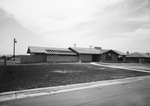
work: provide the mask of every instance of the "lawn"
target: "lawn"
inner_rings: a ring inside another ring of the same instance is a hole
[[[55,63],[53,64],[42,64],[22,65],[13,65],[7,66],[5,70],[4,71],[4,66],[0,66],[0,92],[5,92],[19,90],[30,89],[34,88],[47,87],[63,85],[81,83],[90,82],[106,80],[122,78],[139,76],[150,75],[147,73],[139,72],[127,70],[110,68],[107,67],[97,66],[89,64],[76,64],[78,63],[70,64],[59,64]]]

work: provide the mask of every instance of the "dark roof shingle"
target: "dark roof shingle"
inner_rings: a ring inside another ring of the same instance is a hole
[[[143,53],[135,52],[134,53],[130,53],[130,54],[126,56],[128,57],[135,57],[146,58],[150,58],[150,54],[148,53]]]
[[[29,46],[27,52],[28,53],[38,53],[51,54],[56,54],[69,55],[76,55],[76,53],[75,53],[70,50],[66,48],[58,48],[44,47],[39,47],[33,46]]]
[[[69,47],[69,49],[77,53],[82,54],[99,54],[100,51],[92,48],[81,48],[73,47]]]
[[[80,48],[76,47],[62,48],[57,48],[47,47],[43,47],[29,46],[27,52],[28,53],[37,53],[52,54],[57,54],[70,55],[85,54],[102,54],[109,51],[113,51],[118,54],[121,55],[125,55],[125,54],[121,52],[116,50],[102,49],[88,48]]]
[[[106,52],[111,51],[108,49],[102,49],[88,48],[83,48],[73,47],[69,47],[69,49],[79,54],[102,54]],[[116,50],[111,50],[112,51],[113,51],[118,54],[121,55],[126,55],[126,54]]]

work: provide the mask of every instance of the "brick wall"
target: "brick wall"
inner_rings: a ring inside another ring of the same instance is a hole
[[[67,55],[69,56],[65,55],[47,55],[46,61],[49,62],[78,62],[78,56],[73,56],[69,55],[71,56]]]
[[[117,56],[117,54],[112,52],[111,51],[112,56],[111,60],[107,60],[106,57],[106,53],[102,54],[101,54],[100,58],[101,56],[100,61],[103,62],[119,62]],[[124,60],[125,62],[125,57]],[[123,61],[122,60],[122,62],[123,62]]]
[[[82,62],[92,62],[92,54],[80,54],[79,57],[79,61]]]
[[[21,63],[35,63],[46,62],[46,55],[42,54],[38,54],[36,55],[22,56],[21,59]]]

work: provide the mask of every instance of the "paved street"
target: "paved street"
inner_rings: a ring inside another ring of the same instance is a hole
[[[146,79],[142,79],[138,81],[129,83],[112,85],[90,88],[72,91],[54,94],[50,95],[34,97],[21,99],[9,101],[1,102],[0,105],[3,106],[149,106],[150,104],[150,78]]]

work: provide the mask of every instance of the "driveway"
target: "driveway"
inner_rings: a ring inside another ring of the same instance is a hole
[[[91,87],[84,89],[80,89],[66,92],[56,93],[49,95],[34,97],[27,98],[14,100],[1,102],[0,105],[1,106],[150,106],[150,77],[148,78],[142,79],[125,83],[113,84],[114,85],[100,86]]]

